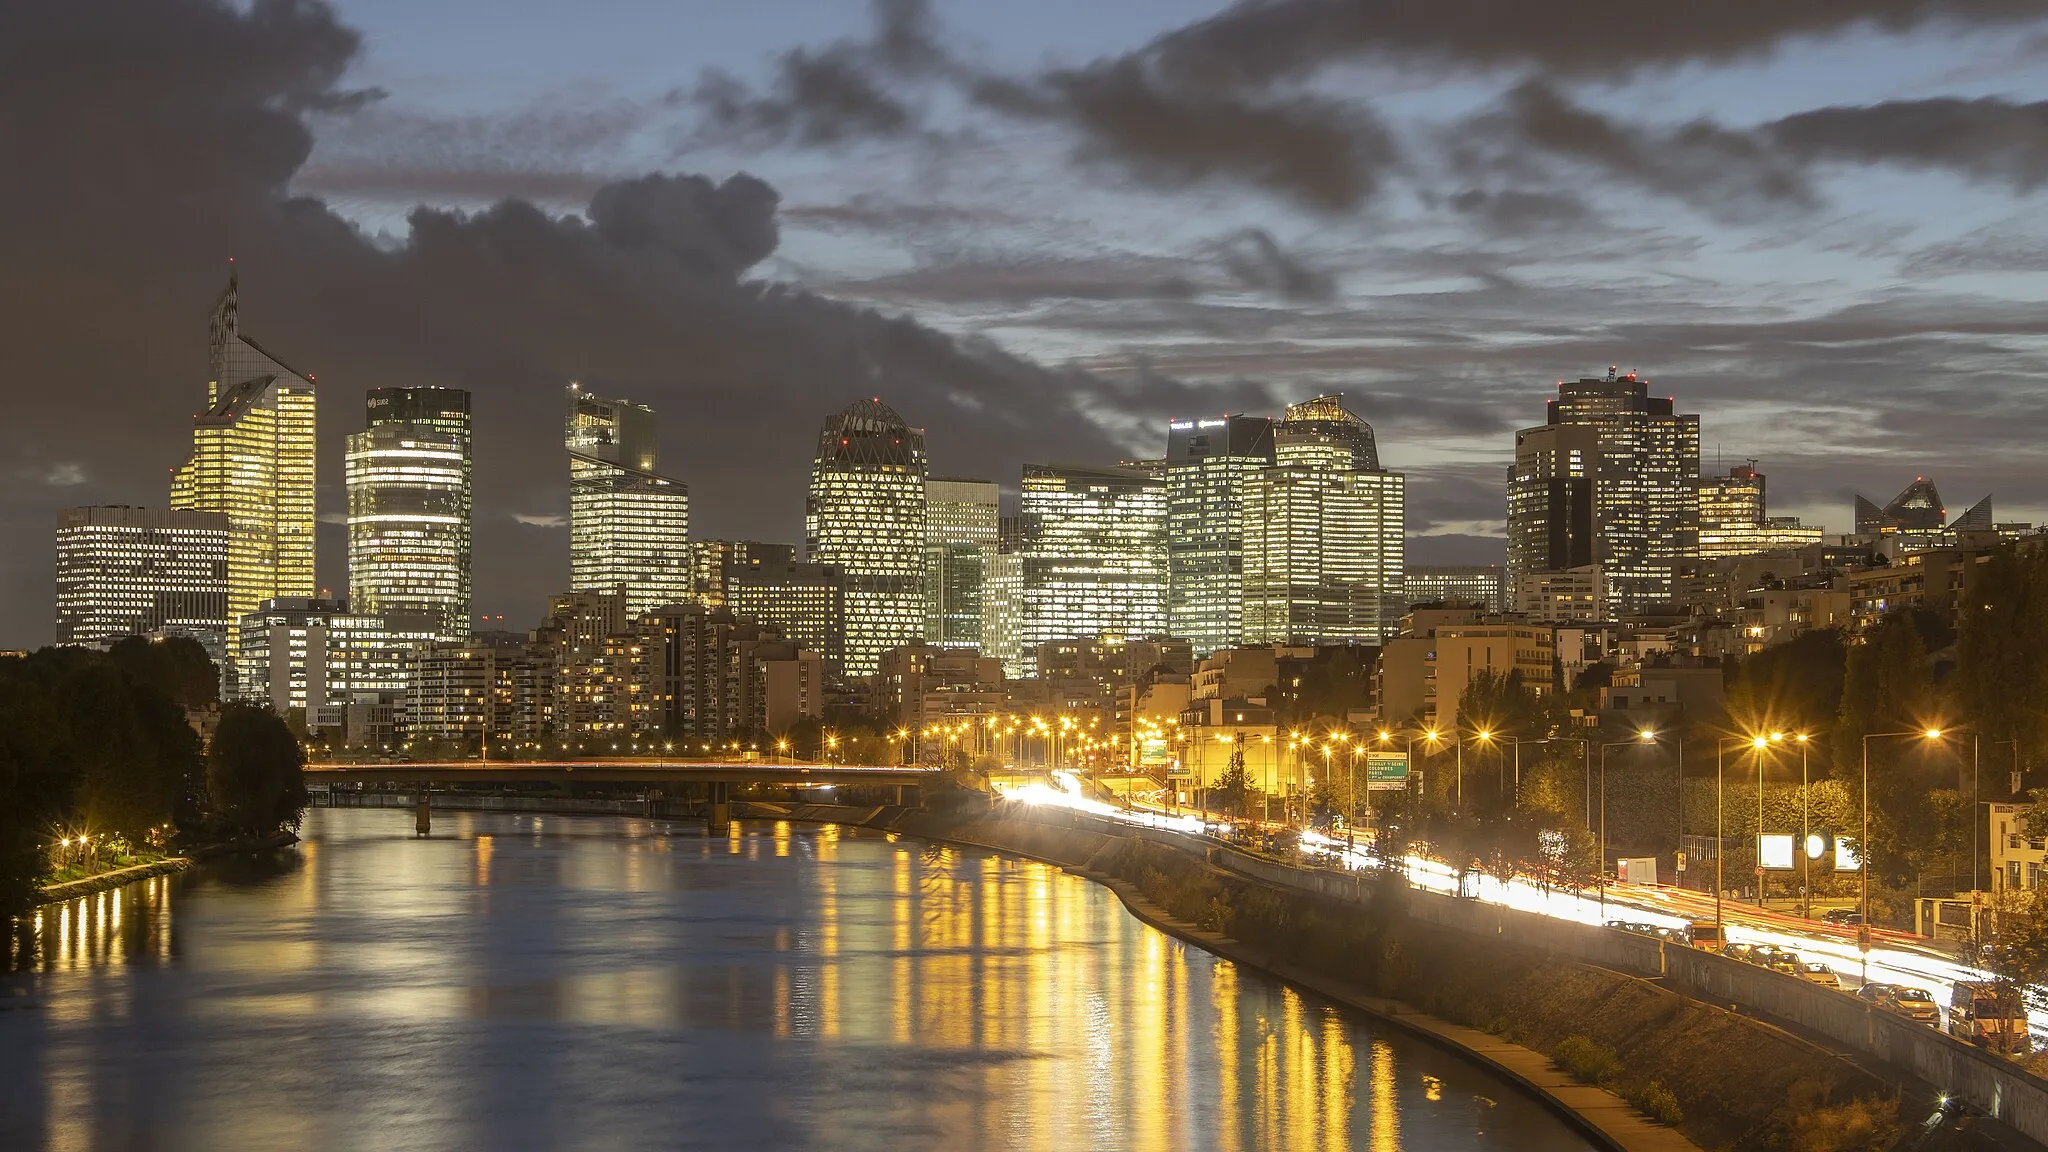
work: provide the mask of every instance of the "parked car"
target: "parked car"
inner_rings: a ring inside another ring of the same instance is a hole
[[[1657,938],[1666,942],[1689,947],[1692,943],[1692,937],[1688,929],[1683,927],[1653,926],[1652,934]]]
[[[1823,963],[1808,961],[1800,964],[1798,974],[1805,980],[1824,986],[1838,989],[1842,987],[1840,978],[1831,967]]]
[[[1874,1005],[1882,1005],[1897,985],[1880,982],[1870,982],[1862,985],[1855,994],[1860,998]]]
[[[1879,1003],[1879,1007],[1933,1027],[1939,1027],[1941,1012],[1929,993],[1922,989],[1903,987],[1894,987],[1884,1001]]]
[[[1686,932],[1691,946],[1710,952],[1725,952],[1721,925],[1714,921],[1693,921]]]
[[[1724,946],[1721,950],[1721,954],[1730,958],[1747,963],[1755,963],[1754,955],[1757,949],[1755,945],[1744,943],[1731,943]]]
[[[1948,1031],[1954,1037],[1987,1047],[2004,1054],[2024,1054],[2029,1051],[2030,1041],[2027,1016],[2023,1000],[2017,990],[1990,982],[1966,982],[1955,983],[1951,988],[1951,1000],[1947,1015]]]
[[[1766,967],[1788,975],[1799,976],[1803,975],[1804,961],[1795,953],[1783,950],[1775,950],[1764,961]]]
[[[1824,911],[1820,917],[1823,923],[1838,926],[1857,926],[1863,922],[1862,914],[1858,910],[1851,908],[1838,908]]]

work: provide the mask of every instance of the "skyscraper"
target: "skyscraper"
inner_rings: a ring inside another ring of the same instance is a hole
[[[927,532],[926,459],[923,429],[913,429],[892,409],[873,398],[853,403],[824,422],[818,441],[806,505],[806,560],[837,566],[844,574],[846,632],[843,671],[850,676],[873,675],[882,652],[923,638],[926,620],[925,573]]]
[[[701,540],[693,543],[691,550],[693,567],[692,581],[694,589],[693,602],[708,608],[726,607],[726,575],[729,569],[766,565],[788,565],[797,562],[795,545],[745,540]]]
[[[228,628],[226,579],[229,527],[225,514],[118,506],[68,508],[59,513],[56,538],[57,642],[61,645],[101,645],[126,637],[162,631],[211,634],[224,639]]]
[[[1699,490],[1699,558],[1708,559],[1748,555],[1821,543],[1824,534],[1821,528],[1803,526],[1796,517],[1769,517],[1767,513],[1765,476],[1757,470],[1755,459],[1730,469],[1728,475],[1702,477]]]
[[[826,669],[835,677],[843,671],[846,629],[844,575],[836,566],[769,559],[725,565],[723,605],[736,617],[777,626],[785,638],[820,656]]]
[[[1167,626],[1167,497],[1164,483],[1128,469],[1030,465],[1023,468],[1019,547],[1023,606],[1021,626],[1023,649],[1031,653],[1046,641],[1109,634],[1130,637],[1159,636]]]
[[[1244,483],[1242,511],[1242,643],[1376,643],[1397,633],[1405,604],[1402,592],[1405,537],[1405,476],[1380,469],[1371,426],[1344,408],[1341,396],[1323,396],[1288,408],[1284,419],[1273,427],[1274,465],[1251,473]]]
[[[1589,429],[1597,439],[1596,455],[1583,463],[1591,483],[1593,563],[1601,565],[1614,607],[1634,612],[1671,597],[1673,564],[1696,554],[1698,525],[1699,417],[1675,412],[1675,399],[1648,396],[1648,384],[1634,372],[1619,374],[1611,368],[1607,378],[1558,382],[1558,396],[1549,402],[1547,427]],[[1515,542],[1518,534],[1531,541],[1548,533],[1526,523],[1517,528],[1514,486],[1523,483],[1521,457],[1530,431],[1518,434],[1518,462],[1511,476],[1510,517],[1510,564],[1517,582],[1530,567],[1526,550],[1518,560]]]
[[[995,482],[957,479],[927,480],[926,641],[941,647],[981,647],[993,608],[986,591],[998,549],[1000,488]]]
[[[1165,462],[1166,492],[1169,505],[1167,544],[1169,563],[1168,625],[1171,635],[1190,640],[1198,657],[1239,643],[1242,637],[1242,605],[1243,493],[1252,476],[1275,461],[1271,418],[1231,415],[1218,418],[1171,421]]]
[[[195,417],[193,454],[174,479],[170,503],[174,509],[220,513],[228,517],[227,586],[229,618],[238,618],[269,598],[310,597],[315,590],[315,391],[312,378],[289,368],[238,330],[238,274],[231,268],[229,283],[215,306],[210,326],[210,375],[207,409]]]
[[[1522,576],[1535,571],[1558,571],[1589,566],[1597,562],[1595,497],[1596,479],[1600,471],[1600,442],[1597,430],[1578,426],[1546,426],[1519,431],[1508,483],[1507,555],[1509,587],[1517,587]]]
[[[366,395],[366,430],[348,435],[345,462],[348,507],[350,600],[359,613],[431,615],[442,621],[438,638],[459,643],[469,638],[472,597],[472,471],[469,392],[463,390],[425,387],[372,389]]]
[[[578,591],[617,591],[623,594],[627,612],[634,616],[661,606],[686,602],[692,594],[687,485],[657,472],[658,424],[652,408],[627,401],[597,397],[572,384],[568,387],[565,438],[570,464],[572,587]]]

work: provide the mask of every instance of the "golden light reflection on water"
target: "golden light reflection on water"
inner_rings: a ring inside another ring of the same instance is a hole
[[[1373,1035],[1359,1020],[1145,927],[1100,887],[1046,866],[981,853],[776,822],[709,837],[653,824],[465,814],[434,839],[382,827],[372,811],[322,813],[298,868],[242,886],[156,881],[46,909],[26,922],[48,1012],[42,1100],[52,1146],[120,1147],[94,1126],[128,1074],[84,1035],[132,1012],[121,969],[147,964],[177,977],[175,1023],[233,1037],[288,1027],[326,1090],[313,1100],[255,1091],[250,1106],[284,1127],[227,1127],[168,1141],[179,1146],[254,1146],[286,1137],[295,1146],[549,1147],[546,1125],[476,1130],[452,1107],[435,1137],[370,1119],[312,1115],[330,1108],[382,1115],[346,1090],[377,1060],[412,1059],[408,1093],[476,1093],[478,1075],[536,1078],[490,1088],[515,1108],[530,1099],[575,1112],[587,1094],[614,1102],[602,1116],[579,1114],[576,1140],[603,1147],[602,1123],[646,1124],[634,1108],[672,1108],[706,1078],[760,1085],[702,1102],[741,1146],[749,1107],[802,1118],[811,1147],[1118,1149],[1583,1149],[1584,1144],[1535,1108],[1442,1054]],[[627,1037],[666,1037],[659,1052],[592,1082],[573,1079]],[[271,1057],[205,1049],[199,1035],[181,1035],[150,1050],[187,1052],[195,1069]],[[392,1039],[381,1057],[326,1047],[329,1034],[365,1030]],[[528,1061],[477,1060],[502,1048],[494,1028],[516,1028]],[[174,948],[173,903],[204,912],[183,918]],[[1503,1102],[1482,1118],[1481,1092]]]

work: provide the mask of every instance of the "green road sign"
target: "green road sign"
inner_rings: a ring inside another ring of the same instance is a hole
[[[1366,775],[1368,790],[1403,790],[1407,785],[1409,770],[1409,758],[1406,751],[1393,752],[1367,751],[1366,756]]]

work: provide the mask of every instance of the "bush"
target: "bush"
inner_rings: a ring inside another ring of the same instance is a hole
[[[1792,1146],[1797,1152],[1857,1152],[1888,1147],[1893,1133],[1893,1119],[1884,1104],[1860,1098],[1842,1105],[1817,1107],[1802,1111],[1793,1119]]]
[[[1658,1081],[1652,1079],[1627,1095],[1629,1102],[1650,1118],[1664,1125],[1676,1127],[1682,1122],[1682,1112],[1675,1096]]]
[[[1553,1062],[1562,1070],[1583,1083],[1598,1084],[1611,1079],[1620,1072],[1620,1063],[1614,1051],[1582,1035],[1571,1035],[1558,1042],[1552,1053]]]

